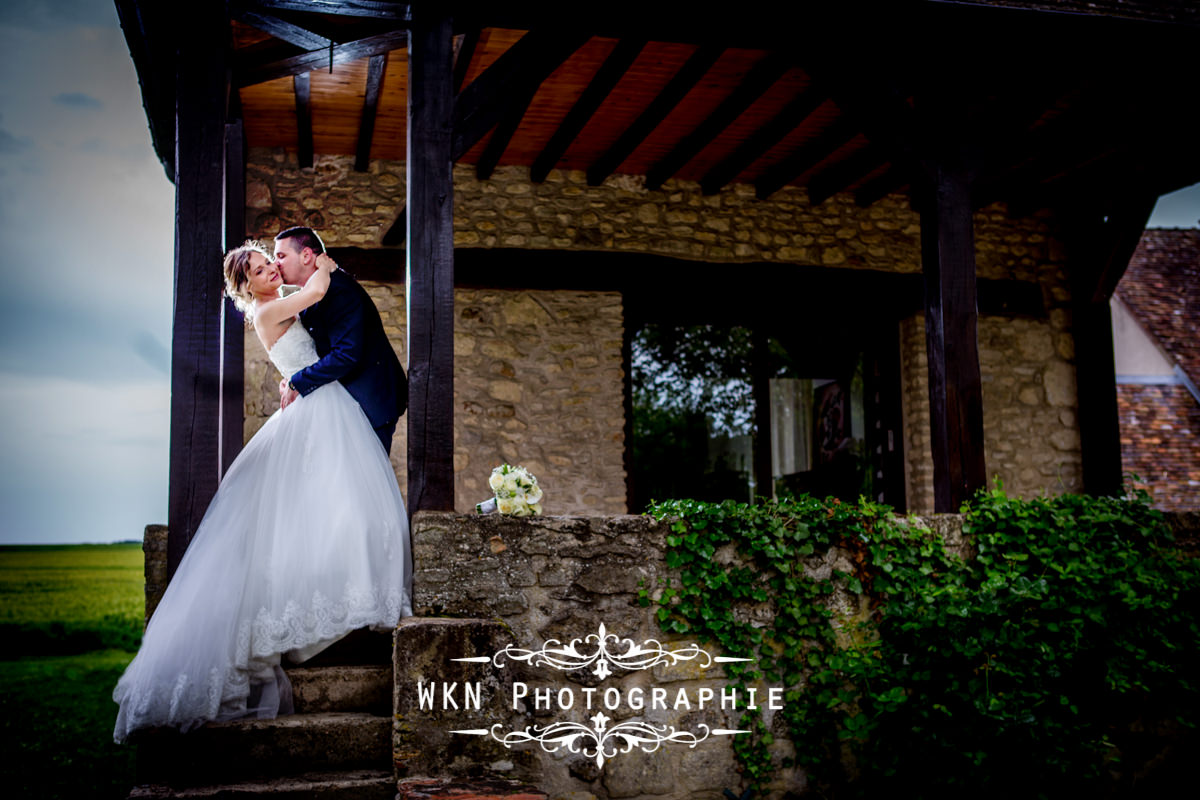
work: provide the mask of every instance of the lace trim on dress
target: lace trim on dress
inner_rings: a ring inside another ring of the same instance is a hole
[[[407,605],[405,592],[395,588],[372,590],[348,584],[340,599],[333,600],[316,591],[307,607],[290,600],[280,615],[274,615],[265,608],[240,626],[234,663],[210,669],[207,675],[179,674],[173,683],[123,700],[118,727],[127,732],[146,727],[171,726],[185,732],[209,721],[223,721],[245,716],[253,685],[274,680],[281,653],[299,650],[318,643],[328,644],[355,629],[377,625],[394,625]],[[166,708],[166,719],[158,718],[152,710]]]

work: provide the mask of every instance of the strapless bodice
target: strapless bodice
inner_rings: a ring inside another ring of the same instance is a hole
[[[294,321],[290,327],[280,336],[268,353],[270,360],[285,378],[291,376],[319,360],[314,341],[298,320]]]

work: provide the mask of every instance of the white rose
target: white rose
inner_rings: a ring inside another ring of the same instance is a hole
[[[504,483],[504,478],[498,468],[492,472],[488,482],[491,489],[495,492],[499,492]]]
[[[497,502],[497,509],[500,514],[505,515],[512,515],[515,511],[515,501],[509,498],[500,498]]]
[[[503,477],[503,486],[506,491],[511,494],[515,494],[518,488],[518,478],[514,475],[510,474]]]

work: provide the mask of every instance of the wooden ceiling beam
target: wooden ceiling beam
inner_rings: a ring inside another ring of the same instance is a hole
[[[295,46],[306,52],[325,49],[330,46],[331,40],[297,25],[274,16],[240,6],[234,6],[231,11],[234,18],[272,36]]]
[[[531,166],[530,176],[531,182],[540,183],[554,167],[633,63],[646,44],[644,39],[622,39],[617,44],[572,107]]]
[[[364,102],[359,131],[359,136],[356,150],[355,171],[366,172],[368,168],[375,124],[388,58],[386,53],[373,56],[369,60]]]
[[[751,164],[767,152],[812,114],[827,99],[818,92],[809,90],[797,96],[771,120],[756,130],[726,158],[710,169],[700,182],[703,194],[715,194]]]
[[[510,104],[497,124],[476,165],[476,175],[479,180],[489,179],[512,139],[536,92],[536,86],[535,90],[528,93],[523,97]]]
[[[310,77],[308,73],[304,73],[293,76],[293,85],[297,123],[298,147],[298,164],[300,168],[309,168],[313,166],[314,153],[313,134],[311,108],[311,88]]]
[[[587,183],[592,186],[601,185],[645,139],[697,84],[715,63],[724,49],[718,46],[703,46],[698,48],[629,128],[625,130],[612,146],[587,169]]]
[[[851,120],[846,117],[841,117],[822,132],[763,173],[755,183],[756,195],[761,199],[765,199],[784,186],[815,166],[839,148],[851,141],[859,132]]]
[[[512,105],[535,92],[544,80],[590,38],[589,34],[579,31],[534,30],[527,33],[503,54],[481,75],[464,88],[455,98],[452,126],[452,159],[457,160],[464,155],[509,112]]]
[[[473,28],[464,33],[455,53],[455,57],[452,80],[452,89],[455,96],[461,91],[473,56],[481,41],[482,29],[478,28]]]
[[[887,163],[887,157],[880,148],[868,145],[812,178],[808,183],[807,190],[811,204],[816,206]]]
[[[790,59],[779,53],[770,53],[751,68],[742,82],[697,126],[687,134],[658,162],[646,172],[646,187],[651,190],[658,189],[719,135],[769,89],[792,65]]]
[[[855,203],[861,207],[868,207],[884,197],[895,192],[912,183],[911,175],[904,168],[893,165],[888,171],[862,185],[855,193]]]
[[[369,18],[405,22],[410,22],[412,18],[411,5],[407,3],[388,2],[381,0],[247,0],[246,5],[253,8]]]
[[[240,88],[329,67],[333,64],[345,63],[407,47],[408,34],[405,30],[385,33],[280,60],[239,65],[234,71],[234,84]]]

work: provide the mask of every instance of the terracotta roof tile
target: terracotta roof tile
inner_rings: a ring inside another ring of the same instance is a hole
[[[1200,406],[1183,385],[1153,385],[1119,384],[1117,388],[1120,419],[1120,431],[1123,472],[1138,475],[1138,485],[1149,490],[1155,507],[1172,511],[1200,510]]]
[[[1167,351],[1183,368],[1194,383],[1200,383],[1200,229],[1148,229],[1144,234],[1116,291],[1117,295]]]

